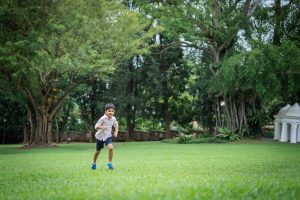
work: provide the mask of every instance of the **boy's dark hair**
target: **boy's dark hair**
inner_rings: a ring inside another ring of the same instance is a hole
[[[114,109],[115,111],[115,107],[113,103],[109,103],[105,105],[105,111],[109,109]]]

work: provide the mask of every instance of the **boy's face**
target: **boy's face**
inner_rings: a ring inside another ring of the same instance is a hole
[[[108,108],[105,112],[106,115],[110,118],[114,115],[114,111],[115,112],[113,108],[109,109]]]

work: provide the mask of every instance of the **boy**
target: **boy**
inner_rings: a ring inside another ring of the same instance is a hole
[[[115,111],[115,107],[113,103],[109,103],[105,105],[105,113],[98,121],[95,126],[95,128],[97,131],[95,135],[96,139],[96,151],[94,154],[93,160],[91,168],[93,170],[97,169],[96,168],[96,161],[100,152],[104,145],[105,144],[108,150],[108,159],[107,168],[112,170],[113,169],[112,162],[113,155],[112,134],[112,127],[114,126],[115,130],[113,136],[117,138],[119,128],[118,123],[115,117],[113,116]]]

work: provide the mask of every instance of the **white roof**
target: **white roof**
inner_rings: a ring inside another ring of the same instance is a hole
[[[286,106],[282,107],[279,111],[277,115],[283,116],[281,115],[286,115],[287,110],[291,107],[288,103]]]
[[[286,114],[285,112],[285,116],[300,117],[300,107],[298,103],[295,103],[294,105],[287,109]]]

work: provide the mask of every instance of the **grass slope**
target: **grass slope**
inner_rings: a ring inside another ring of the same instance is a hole
[[[107,156],[107,151],[103,150],[100,155],[96,171],[90,170],[90,164],[95,144],[64,144],[54,148],[34,149],[27,150],[19,149],[17,145],[0,145],[0,199],[150,199],[259,199],[300,199],[300,144],[296,145],[267,141],[264,142],[235,143],[227,144],[193,144],[189,145],[169,144],[157,142],[123,143],[114,143],[115,151],[114,164],[115,170],[109,172],[105,167]]]

